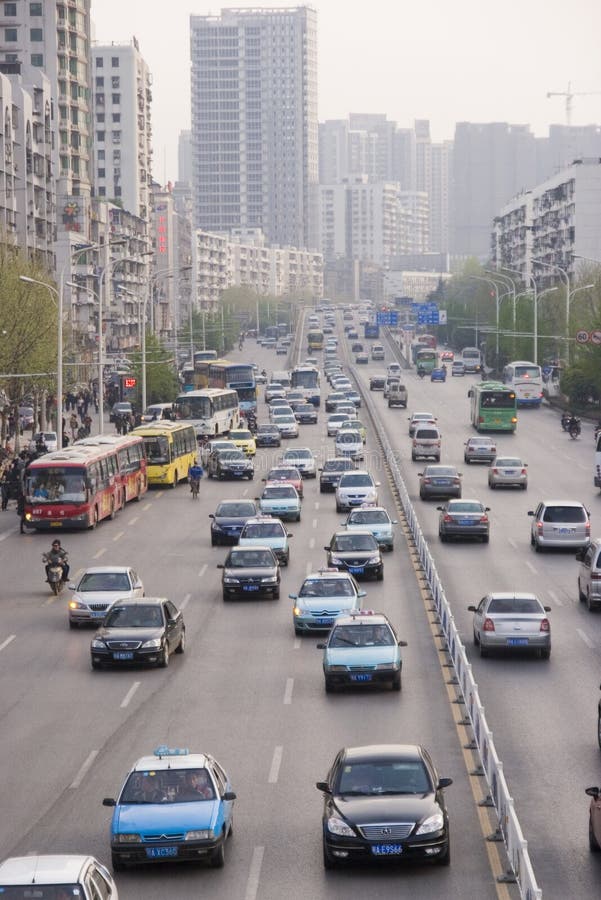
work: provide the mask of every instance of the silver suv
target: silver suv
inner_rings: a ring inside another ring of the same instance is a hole
[[[548,547],[553,548],[577,548],[587,547],[590,541],[590,525],[589,512],[581,502],[568,500],[548,500],[539,503],[536,509],[527,512],[532,518],[530,543],[539,552]]]
[[[580,549],[575,556],[579,563],[578,582],[578,589],[579,599],[587,604],[589,611],[601,604],[601,538],[595,538],[588,546]]]
[[[433,425],[425,425],[416,427],[413,438],[411,458],[414,461],[421,457],[431,457],[439,462],[441,454],[441,435],[437,427]]]

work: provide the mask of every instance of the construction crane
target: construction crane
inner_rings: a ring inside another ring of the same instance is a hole
[[[580,96],[601,95],[601,91],[575,92],[571,90],[571,82],[568,82],[567,91],[563,92],[547,92],[547,99],[556,96],[565,97],[566,121],[567,126],[571,126],[573,99],[576,96]]]

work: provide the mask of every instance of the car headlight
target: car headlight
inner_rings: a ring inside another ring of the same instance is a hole
[[[277,581],[277,576],[270,576],[266,577],[262,577],[261,579],[261,583],[268,584],[275,584]]]
[[[293,609],[293,615],[295,616],[299,616],[303,615],[305,610],[302,606],[296,605]]]
[[[347,667],[343,665],[332,665],[328,666],[328,671],[331,672],[345,672],[347,671]]]
[[[397,662],[390,661],[392,662],[376,664],[375,669],[377,670],[397,670],[400,668],[400,664]]]
[[[415,834],[428,834],[442,830],[444,826],[444,818],[441,812],[438,812],[426,819],[417,830]]]
[[[224,577],[223,579],[223,583],[226,584],[239,584],[239,579],[232,577]]]
[[[372,565],[376,565],[380,563],[381,561],[379,554],[378,556],[374,556],[369,559],[367,563],[367,564]]]
[[[85,608],[85,605],[77,600],[73,599],[69,601],[69,608],[72,609],[81,609]]]
[[[202,830],[195,830],[187,832],[185,836],[185,841],[200,840],[206,840],[214,837],[214,832],[210,829],[206,829]]]
[[[333,834],[341,836],[347,836],[356,837],[355,833],[351,827],[341,818],[337,816],[331,816],[327,822],[328,831]]]
[[[118,843],[129,843],[140,842],[140,835],[136,833],[123,833],[115,835],[115,841]]]
[[[343,565],[343,562],[339,557],[335,556],[331,556],[330,558],[330,562],[334,565]]]
[[[142,644],[142,649],[159,649],[161,645],[161,638],[157,638],[146,641]]]
[[[102,650],[106,649],[106,646],[103,640],[99,639],[93,639],[91,643],[91,648],[94,649]]]

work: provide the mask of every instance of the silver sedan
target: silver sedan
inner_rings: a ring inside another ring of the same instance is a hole
[[[521,593],[494,592],[483,597],[478,606],[468,605],[468,610],[473,612],[473,637],[475,646],[479,648],[481,657],[486,657],[492,649],[514,651],[535,650],[542,658],[549,659],[551,651],[551,628],[547,615],[551,607],[544,606],[534,593]]]
[[[488,472],[488,485],[492,490],[500,486],[519,486],[523,490],[527,489],[528,482],[527,463],[525,463],[518,457],[503,457],[497,456],[493,461]]]

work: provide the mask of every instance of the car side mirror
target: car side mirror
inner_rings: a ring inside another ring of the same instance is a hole
[[[444,510],[443,509],[443,506],[437,506],[436,509],[440,511]]]
[[[224,564],[217,564],[216,568],[220,569],[224,569],[225,568]]]
[[[135,584],[134,587],[134,589],[142,589],[143,587],[143,586],[142,582],[138,580]]]
[[[291,599],[295,600],[298,599],[298,594],[294,593],[289,593],[288,597]]]
[[[407,647],[408,645],[407,641],[401,640],[398,641],[398,646],[403,647]]]
[[[326,545],[323,549],[327,552],[330,550],[330,547]]]
[[[209,514],[208,517],[212,519],[216,518],[215,517],[215,515],[213,514]]]
[[[585,794],[592,797],[596,800],[598,799],[601,793],[601,789],[595,785],[594,787],[590,787],[585,789]]]
[[[327,782],[317,782],[316,784],[316,788],[320,791],[327,794],[331,794],[331,790]]]
[[[68,590],[76,590],[76,588],[74,584],[69,584],[68,586]]]
[[[491,510],[491,508],[489,507],[485,507],[485,512],[487,512]]]
[[[544,607],[545,612],[551,612],[552,610],[552,608],[548,606],[544,606],[543,609]]]
[[[322,642],[323,643],[319,643],[316,645],[316,649],[320,649],[321,650],[326,649],[326,644]]]
[[[535,512],[531,510],[530,509],[527,513],[528,516],[534,516],[535,514]]]
[[[231,801],[235,800],[237,796],[235,792],[233,791],[227,791],[222,795],[222,799],[225,801]]]
[[[114,807],[116,806],[116,802],[114,798],[104,798],[102,802],[103,807],[104,806],[110,807]]]
[[[359,599],[360,598],[364,598],[366,595],[367,597],[367,592],[363,590],[359,590],[357,595]]]
[[[437,785],[437,789],[441,789],[445,788],[449,786],[453,783],[453,779],[448,777],[442,777],[444,778],[440,778]]]
[[[586,553],[586,549],[584,548],[580,548],[576,554],[574,558],[578,561],[583,561],[585,557]]]
[[[472,605],[470,605],[467,607],[468,611],[476,612],[477,610],[476,606]]]
[[[473,391],[470,389],[467,394],[468,398],[471,398],[473,395]]]

